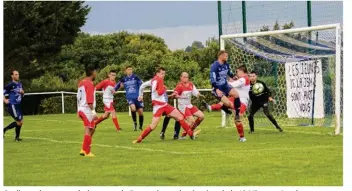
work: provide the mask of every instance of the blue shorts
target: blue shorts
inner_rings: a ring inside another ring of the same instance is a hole
[[[134,104],[136,108],[137,109],[144,108],[144,106],[143,102],[138,101],[138,99],[127,99],[129,105],[130,105]]]
[[[231,90],[232,89],[233,89],[230,85],[226,84],[226,85],[218,87],[219,90],[222,91],[224,96],[228,97]],[[218,96],[215,89],[214,88],[212,92],[213,94],[213,95],[219,99],[220,99],[222,98]]]
[[[23,120],[23,115],[19,104],[8,104],[8,111],[9,113],[15,121],[19,121],[18,122]]]

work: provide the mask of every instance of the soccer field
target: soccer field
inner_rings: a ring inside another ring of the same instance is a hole
[[[219,128],[220,120],[220,113],[206,114],[205,122],[200,125],[202,132],[196,140],[172,140],[174,120],[171,120],[164,141],[159,138],[161,124],[140,144],[131,144],[139,136],[140,132],[133,132],[131,119],[127,113],[119,113],[119,122],[124,131],[116,132],[111,119],[103,122],[98,128],[93,138],[92,151],[96,156],[95,158],[81,157],[79,153],[82,144],[83,136],[82,122],[74,114],[25,116],[22,131],[23,141],[17,144],[14,140],[14,130],[8,131],[4,140],[4,186],[52,185],[77,186],[89,185],[112,186],[124,185],[135,186],[147,185],[152,186],[197,186],[212,185],[220,186],[225,185],[240,186],[293,185],[297,186],[306,185],[334,185],[341,186],[343,182],[343,155],[342,136],[331,136],[332,128],[312,127],[283,127],[284,133],[279,133],[272,126],[264,127],[258,127],[255,134],[246,134],[247,142],[239,143],[236,128]],[[151,113],[146,113],[145,123],[149,123],[151,119]],[[13,120],[9,117],[4,117],[5,126]],[[244,132],[248,132],[247,126]]]

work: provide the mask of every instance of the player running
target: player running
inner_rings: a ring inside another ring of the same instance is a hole
[[[271,97],[271,93],[269,89],[263,81],[257,80],[257,75],[255,71],[252,71],[249,76],[250,81],[251,85],[249,95],[252,102],[250,109],[250,113],[248,117],[250,128],[250,132],[248,133],[254,133],[254,116],[257,111],[261,108],[263,108],[263,112],[276,128],[279,132],[283,132],[283,130],[278,124],[274,117],[271,114],[269,110],[269,106],[268,102],[275,102],[275,100]],[[264,89],[261,93],[257,94],[254,94],[252,90],[253,85],[257,83],[261,83],[263,85]]]
[[[166,86],[164,85],[165,69],[161,67],[157,69],[155,77],[151,80],[151,93],[153,109],[153,116],[151,124],[144,130],[138,138],[137,140],[133,141],[133,143],[140,143],[150,132],[156,128],[160,120],[160,118],[164,113],[168,116],[171,117],[180,122],[180,124],[182,127],[193,140],[194,136],[199,132],[194,132],[192,131],[190,126],[186,123],[182,114],[176,109],[167,103],[165,98]],[[141,95],[140,94],[139,101],[143,101],[143,96]]]
[[[7,106],[7,110],[8,112],[12,117],[15,121],[13,122],[3,129],[3,133],[5,136],[6,131],[15,128],[15,141],[18,142],[23,140],[21,139],[20,138],[20,134],[21,128],[23,124],[23,117],[22,112],[20,106],[24,93],[23,89],[22,84],[19,80],[19,73],[17,70],[13,70],[11,74],[12,81],[4,87],[4,96],[3,100],[4,102]]]
[[[175,87],[173,95],[177,98],[178,98],[178,110],[183,114],[186,119],[191,125],[191,130],[193,130],[202,122],[204,118],[204,114],[197,107],[192,105],[191,102],[192,95],[198,97],[203,97],[205,96],[201,95],[193,83],[189,81],[189,76],[187,72],[182,72],[180,78],[181,82]],[[188,132],[184,131],[181,136],[180,139],[184,139],[186,137],[187,133]],[[194,116],[198,118],[195,121],[193,117]]]
[[[86,78],[79,82],[78,89],[77,97],[78,109],[78,116],[82,119],[85,129],[85,133],[81,151],[80,152],[81,157],[82,156],[93,157],[95,156],[91,153],[91,149],[92,137],[95,131],[95,125],[94,120],[98,119],[97,118],[97,115],[95,111],[96,103],[95,94],[95,90],[93,81],[95,80],[96,74],[96,70],[93,68],[87,67],[86,72]]]
[[[103,97],[104,109],[105,113],[94,122],[96,126],[101,122],[106,119],[109,118],[110,114],[112,115],[112,120],[114,124],[117,131],[120,131],[121,129],[119,125],[114,106],[113,107],[114,102],[113,100],[115,91],[116,81],[115,82],[116,76],[116,71],[114,70],[110,70],[109,72],[108,79],[106,79],[100,82],[95,88],[97,90],[102,90],[103,92]]]
[[[115,91],[116,91],[123,86],[126,92],[126,98],[131,110],[133,122],[134,122],[134,131],[137,131],[137,126],[136,111],[138,112],[139,116],[139,129],[143,131],[143,120],[144,122],[143,109],[144,107],[143,102],[139,101],[138,100],[139,95],[138,94],[139,89],[142,83],[142,82],[139,77],[134,74],[133,75],[133,70],[131,66],[126,66],[125,71],[127,76],[123,77],[115,87]]]
[[[213,89],[213,93],[225,106],[234,110],[235,110],[235,121],[240,122],[240,114],[241,101],[240,101],[238,92],[228,84],[227,80],[227,76],[228,76],[232,78],[235,76],[231,71],[229,64],[227,63],[228,55],[226,51],[222,50],[218,52],[218,60],[214,62],[211,66],[210,73],[210,79]],[[240,137],[239,141],[241,142],[245,142],[246,140],[244,136],[244,133],[240,133]],[[228,96],[234,98],[233,106],[232,104],[228,97]]]
[[[163,124],[162,129],[160,133],[160,137],[163,141],[165,138],[165,132],[171,118],[163,114],[164,116]],[[139,91],[139,95],[143,95],[143,92],[146,87],[152,87],[151,80],[148,81],[143,83],[140,87]],[[178,137],[180,126],[179,122],[176,121],[175,124],[175,133],[177,128],[178,128],[177,137],[175,137],[176,132],[175,134],[174,132],[174,139],[178,139]],[[167,103],[170,96],[168,96],[166,90],[164,94],[165,98],[165,102]]]

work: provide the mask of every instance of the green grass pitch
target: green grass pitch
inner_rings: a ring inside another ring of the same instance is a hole
[[[121,185],[138,186],[146,185],[155,186],[255,186],[277,186],[292,185],[296,186],[311,185],[332,185],[341,186],[343,182],[343,155],[342,136],[331,136],[332,128],[314,127],[283,127],[284,133],[279,133],[271,126],[257,128],[255,134],[246,134],[247,142],[243,143],[238,142],[237,131],[233,128],[219,128],[220,122],[220,113],[206,114],[205,120],[201,125],[202,132],[197,140],[172,140],[174,120],[171,120],[164,141],[159,138],[161,124],[146,138],[142,144],[131,144],[139,136],[140,132],[133,132],[131,118],[125,113],[119,113],[119,122],[124,131],[116,132],[111,119],[103,122],[98,128],[93,138],[92,151],[97,157],[89,158],[79,156],[83,135],[82,123],[74,114],[25,116],[22,134],[23,141],[19,143],[14,142],[14,130],[8,131],[4,140],[4,186],[23,186],[34,185],[57,186],[61,185],[68,186],[117,186]],[[151,119],[151,113],[145,113],[145,124],[149,123]],[[9,117],[4,117],[4,125],[8,124],[13,120]],[[244,132],[248,132],[247,126]]]

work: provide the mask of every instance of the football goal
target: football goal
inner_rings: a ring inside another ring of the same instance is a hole
[[[229,62],[233,70],[240,65],[245,64],[249,71],[254,71],[258,74],[258,79],[265,82],[271,90],[276,103],[269,103],[270,110],[281,126],[311,126],[334,127],[336,135],[340,133],[342,124],[343,90],[342,85],[343,81],[342,44],[342,34],[340,24],[333,24],[300,28],[238,34],[231,34],[221,35],[220,40],[220,46],[222,50],[226,50],[229,54]],[[270,122],[260,110],[255,114],[255,126],[270,126]],[[228,125],[229,117],[222,113],[222,126]],[[243,121],[248,124],[245,114]]]

